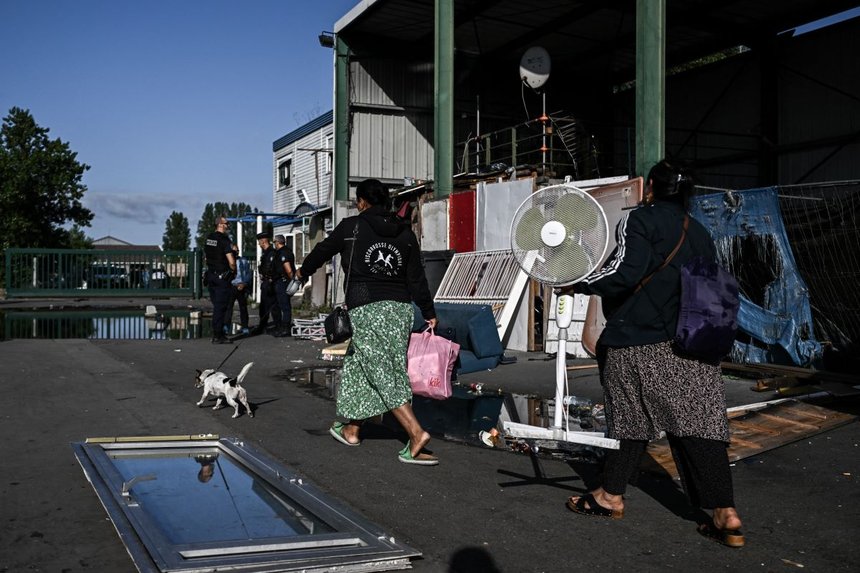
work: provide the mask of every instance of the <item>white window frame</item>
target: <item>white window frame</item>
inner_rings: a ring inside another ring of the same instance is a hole
[[[334,143],[334,136],[329,134],[326,138],[326,149],[327,149],[325,153],[326,157],[325,162],[325,174],[331,174],[333,170],[333,155],[334,151],[333,147]]]
[[[304,223],[305,218],[303,218],[303,223],[301,227],[292,234],[293,240],[293,252],[296,258],[296,264],[303,262],[305,256],[310,252],[309,237],[307,233],[307,227]],[[296,247],[301,246],[301,251]]]

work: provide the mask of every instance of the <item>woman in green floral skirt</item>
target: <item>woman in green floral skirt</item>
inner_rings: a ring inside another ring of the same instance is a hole
[[[437,324],[435,310],[420,257],[418,241],[409,224],[390,213],[390,200],[387,190],[378,180],[368,179],[358,184],[356,191],[356,204],[360,215],[343,219],[327,238],[318,244],[306,257],[296,276],[303,279],[311,275],[335,254],[341,254],[341,264],[347,278],[345,298],[353,330],[350,353],[345,357],[341,382],[337,396],[337,415],[350,421],[346,423],[334,422],[329,433],[338,441],[349,446],[359,446],[362,421],[390,411],[407,432],[409,441],[397,456],[401,462],[420,465],[437,465],[439,459],[423,451],[431,436],[421,427],[411,407],[412,393],[406,369],[407,346],[413,322],[412,300],[418,305],[424,318],[433,328]]]

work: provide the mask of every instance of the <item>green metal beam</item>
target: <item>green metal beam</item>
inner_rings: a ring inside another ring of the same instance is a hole
[[[646,177],[648,169],[664,157],[665,149],[665,51],[666,39],[665,34],[666,0],[636,0],[636,128],[635,173]]]
[[[349,184],[349,83],[349,48],[339,34],[336,38],[335,53],[335,94],[334,117],[334,164],[335,200],[343,201],[348,200]]]
[[[453,152],[454,148],[453,133],[454,92],[453,74],[454,62],[453,58],[454,44],[454,0],[435,0],[435,41],[434,74],[434,193],[436,197],[445,197],[451,194],[453,186]]]

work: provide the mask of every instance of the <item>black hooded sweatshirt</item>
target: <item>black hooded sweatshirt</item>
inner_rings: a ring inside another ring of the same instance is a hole
[[[657,271],[678,243],[681,234],[685,212],[681,205],[672,202],[659,200],[632,210],[619,222],[616,231],[617,246],[600,270],[596,271],[574,286],[574,292],[601,295],[606,324],[598,343],[608,347],[623,347],[653,344],[673,339],[678,319],[680,296],[680,268],[694,256],[701,256],[710,261],[716,260],[716,250],[712,239],[705,227],[691,217],[685,241],[668,266]],[[651,273],[655,273],[650,281],[636,292],[637,285]]]
[[[330,235],[317,245],[305,258],[300,270],[302,277],[309,277],[336,254],[341,253],[341,265],[349,280],[346,295],[346,306],[351,309],[370,303],[388,300],[407,303],[414,301],[421,310],[423,317],[428,320],[437,317],[421,261],[418,241],[407,222],[398,219],[378,206],[372,206],[356,216],[343,219],[335,228]]]

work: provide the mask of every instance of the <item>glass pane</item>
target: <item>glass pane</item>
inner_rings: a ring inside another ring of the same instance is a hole
[[[228,456],[213,447],[178,451],[150,450],[113,451],[109,454],[121,475],[131,500],[137,503],[173,544],[208,542],[258,542],[267,539],[330,533],[335,530]]]

